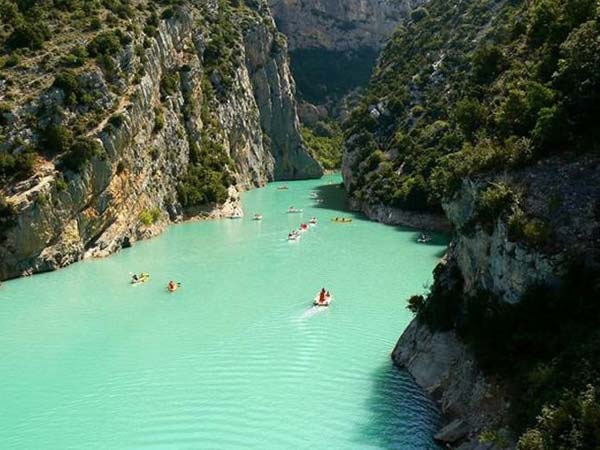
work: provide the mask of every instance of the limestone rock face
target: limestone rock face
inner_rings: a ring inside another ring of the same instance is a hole
[[[269,0],[280,30],[288,36],[291,50],[317,48],[339,51],[350,51],[360,48],[380,48],[385,39],[390,36],[398,24],[407,14],[413,6],[423,2],[407,0]]]
[[[568,260],[576,255],[582,261],[597,259],[600,252],[600,222],[597,211],[600,194],[600,181],[597,176],[600,165],[598,157],[584,156],[574,160],[566,161],[559,158],[553,158],[541,161],[532,167],[514,171],[508,174],[486,176],[476,180],[464,180],[459,192],[443,205],[445,213],[457,232],[451,246],[449,261],[454,261],[462,275],[465,293],[470,294],[482,290],[489,291],[508,303],[518,302],[525,291],[534,284],[556,284],[569,267]],[[501,182],[507,184],[520,193],[520,207],[528,216],[542,221],[548,230],[547,242],[542,246],[536,246],[523,240],[516,240],[510,236],[507,216],[496,219],[491,231],[477,225],[471,233],[463,230],[475,214],[478,195],[489,182]]]
[[[284,40],[276,31],[267,5],[260,2],[255,9],[235,9],[228,18],[239,38],[233,53],[239,64],[232,64],[227,78],[209,67],[204,50],[215,38],[213,29],[203,25],[208,17],[219,13],[220,3],[211,0],[204,2],[189,2],[175,9],[175,14],[161,20],[154,35],[133,35],[116,58],[118,75],[110,78],[96,65],[86,66],[79,75],[95,94],[95,104],[100,110],[97,124],[86,131],[86,136],[101,145],[101,155],[96,155],[76,173],[60,167],[61,155],[46,159],[38,158],[34,175],[23,181],[0,187],[0,192],[16,211],[9,227],[0,227],[0,280],[58,268],[88,256],[105,256],[133,242],[159,234],[168,223],[188,218],[221,216],[239,208],[238,191],[264,185],[268,180],[319,177],[323,171],[303,145],[298,129],[294,82],[290,74]],[[180,202],[178,187],[191,164],[192,147],[202,149],[207,133],[212,133],[230,160],[225,169],[236,183],[228,189],[229,200],[220,205],[213,203],[185,209]],[[14,147],[20,142],[39,144],[38,131],[29,124],[27,117],[37,113],[41,125],[54,119],[44,117],[42,112],[52,108],[66,111],[61,120],[65,128],[73,127],[81,115],[80,107],[65,109],[63,90],[51,86],[51,79],[48,87],[11,111],[11,129],[6,131],[4,145]],[[168,75],[176,75],[177,86],[165,94],[163,83]]]
[[[309,154],[302,141],[300,133],[294,82],[288,65],[286,40],[280,35],[273,33],[271,28],[275,26],[271,18],[269,27],[265,27],[263,23],[256,23],[247,29],[244,35],[244,44],[246,52],[246,61],[253,88],[254,95],[260,114],[260,123],[263,131],[269,138],[265,144],[275,159],[274,177],[278,180],[320,177],[323,169]]]

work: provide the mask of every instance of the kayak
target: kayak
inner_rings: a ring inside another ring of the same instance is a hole
[[[138,278],[137,280],[132,279],[131,282],[132,285],[135,285],[144,283],[148,281],[150,277],[150,275],[148,274],[142,273]]]
[[[312,218],[311,220],[310,218],[309,224],[312,225],[317,225],[317,220],[316,218]]]
[[[313,305],[315,306],[322,307],[328,307],[333,300],[333,296],[332,295],[326,296],[324,301],[322,303],[320,300],[320,292],[319,294],[318,292],[313,301]]]
[[[243,217],[243,216],[240,212],[236,212],[229,216],[229,218],[233,220],[234,219],[242,219]]]
[[[331,221],[335,223],[351,223],[352,221],[352,219],[350,218],[332,218]]]
[[[261,221],[263,219],[263,215],[261,214],[255,214],[253,220],[257,221]]]
[[[304,211],[301,209],[290,208],[287,212],[290,214],[298,213],[302,213]]]

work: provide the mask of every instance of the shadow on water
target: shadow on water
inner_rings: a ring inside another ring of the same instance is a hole
[[[357,431],[356,441],[360,444],[366,446],[374,446],[388,450],[438,450],[442,448],[434,442],[433,437],[440,423],[439,414],[433,402],[416,384],[408,372],[397,368],[390,361],[376,369],[372,375],[374,384],[367,401],[367,407],[371,413],[371,419]]]
[[[345,217],[351,217],[355,219],[369,220],[362,212],[351,211],[348,206],[347,194],[342,183],[332,183],[318,186],[314,190],[318,195],[320,203],[314,203],[315,208],[325,209],[343,212]],[[427,245],[444,247],[434,256],[441,258],[446,254],[448,244],[450,240],[449,234],[441,232],[426,232],[431,238],[430,242],[419,245]],[[412,238],[416,244],[422,232],[418,229],[412,228],[406,226],[396,225],[397,231],[404,233],[408,232],[413,233]]]
[[[316,208],[326,209],[339,211],[351,214],[356,217],[362,217],[362,215],[357,213],[351,212],[348,207],[347,195],[342,183],[333,183],[331,184],[326,184],[318,186],[313,190],[318,194],[318,198],[322,201],[319,203],[314,203]]]

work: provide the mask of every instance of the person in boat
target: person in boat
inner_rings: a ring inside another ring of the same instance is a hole
[[[132,282],[135,283],[139,282],[140,279],[137,274],[133,274],[132,277]]]
[[[331,296],[330,292],[328,291],[326,291],[325,297],[328,298],[332,297]]]
[[[168,289],[172,291],[173,290],[176,288],[175,282],[171,280],[168,285]]]
[[[326,291],[324,287],[323,287],[320,292],[319,295],[319,302],[322,303],[325,301],[326,297]]]

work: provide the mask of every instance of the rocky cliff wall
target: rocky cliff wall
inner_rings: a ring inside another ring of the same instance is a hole
[[[237,207],[237,192],[277,179],[289,179],[321,176],[322,170],[306,151],[299,134],[293,83],[287,63],[285,40],[275,31],[268,7],[262,3],[255,9],[241,8],[222,11],[219,2],[189,2],[163,15],[153,34],[133,32],[114,59],[115,66],[110,74],[92,63],[77,72],[77,79],[95,98],[95,123],[82,132],[76,125],[89,116],[83,106],[67,107],[65,90],[50,81],[37,94],[14,106],[2,145],[2,151],[17,154],[33,144],[41,148],[33,175],[24,180],[6,182],[1,191],[12,211],[1,226],[0,279],[56,269],[87,256],[104,256],[136,240],[158,234],[168,223],[189,217],[218,215],[223,209],[228,212]],[[226,190],[228,200],[219,204],[208,201],[184,209],[178,190],[193,164],[212,167],[217,156],[229,162],[220,168],[235,185]],[[62,155],[44,151],[45,141],[39,128],[53,122],[60,124],[52,128],[83,135],[96,144],[95,152],[80,170],[65,170]],[[207,48],[215,49],[215,41],[222,38],[223,23],[227,25],[233,44],[227,62],[222,54],[211,64],[207,59]],[[33,114],[38,118],[34,126],[29,119]],[[225,155],[214,155],[219,148]]]
[[[444,263],[436,272],[435,287],[447,292],[452,290],[452,283],[460,282],[463,298],[489,293],[502,302],[518,303],[529,287],[543,284],[553,286],[559,285],[574,260],[592,265],[600,262],[600,181],[596,175],[600,169],[600,162],[596,156],[588,155],[573,159],[555,158],[546,159],[529,168],[464,180],[461,188],[452,199],[444,202],[444,211],[456,231]],[[515,448],[515,439],[509,431],[510,389],[505,380],[484,374],[464,341],[454,332],[431,331],[427,325],[415,318],[400,339],[392,355],[395,364],[408,369],[418,383],[434,397],[446,419],[446,426],[436,435],[439,440],[459,448]],[[478,212],[481,195],[488,185],[509,185],[518,197],[512,210],[499,215],[492,223],[483,224]],[[515,208],[531,224],[536,223],[532,230],[543,230],[543,240],[534,241],[532,236],[515,236],[514,227]],[[492,432],[497,442],[482,442],[486,432]],[[506,446],[496,446],[499,440]]]

